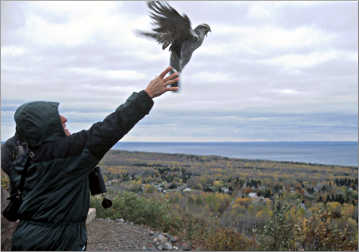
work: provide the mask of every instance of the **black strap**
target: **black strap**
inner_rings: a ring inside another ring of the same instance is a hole
[[[27,161],[25,165],[23,173],[22,172],[19,188],[19,193],[21,200],[22,198],[22,194],[24,185],[25,179],[27,173],[28,161]]]
[[[21,172],[21,176],[20,183],[18,189],[15,194],[16,195],[12,195],[9,197],[18,196],[22,199],[22,194],[28,167],[30,165],[31,161],[34,157],[34,153],[31,151],[26,143],[20,143],[20,141],[17,141],[17,158],[21,159],[15,161],[15,166],[21,166],[24,168]]]

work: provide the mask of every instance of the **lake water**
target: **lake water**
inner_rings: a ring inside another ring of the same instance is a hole
[[[215,155],[236,158],[267,160],[282,161],[290,161],[333,165],[358,166],[358,142],[207,142],[203,143],[185,142],[120,142],[115,145],[114,149],[133,151],[155,152],[168,153],[177,153],[199,155]]]

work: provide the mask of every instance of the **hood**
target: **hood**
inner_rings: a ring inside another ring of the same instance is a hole
[[[15,113],[14,117],[16,124],[16,131],[19,136],[28,143],[30,147],[36,147],[46,142],[55,140],[66,136],[63,129],[60,118],[58,110],[59,103],[55,102],[37,101],[35,102],[25,103],[18,108]]]

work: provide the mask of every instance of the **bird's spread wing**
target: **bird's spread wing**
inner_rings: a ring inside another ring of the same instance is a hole
[[[155,28],[153,28],[154,33],[148,33],[144,32],[141,34],[155,38],[159,42],[163,44],[163,48],[166,48],[169,44],[174,43],[180,43],[185,40],[193,37],[192,29],[191,26],[191,22],[187,15],[181,15],[173,8],[165,2],[155,1],[151,1],[147,3],[150,10],[152,11],[150,16],[154,22]]]

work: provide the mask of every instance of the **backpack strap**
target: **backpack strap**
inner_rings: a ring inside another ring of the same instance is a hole
[[[18,196],[22,199],[22,194],[28,167],[31,163],[31,162],[34,158],[35,154],[29,148],[27,144],[28,143],[21,143],[18,139],[16,142],[16,159],[14,162],[14,169],[20,172],[21,176],[20,182],[19,186],[14,195],[12,195],[9,197]]]

